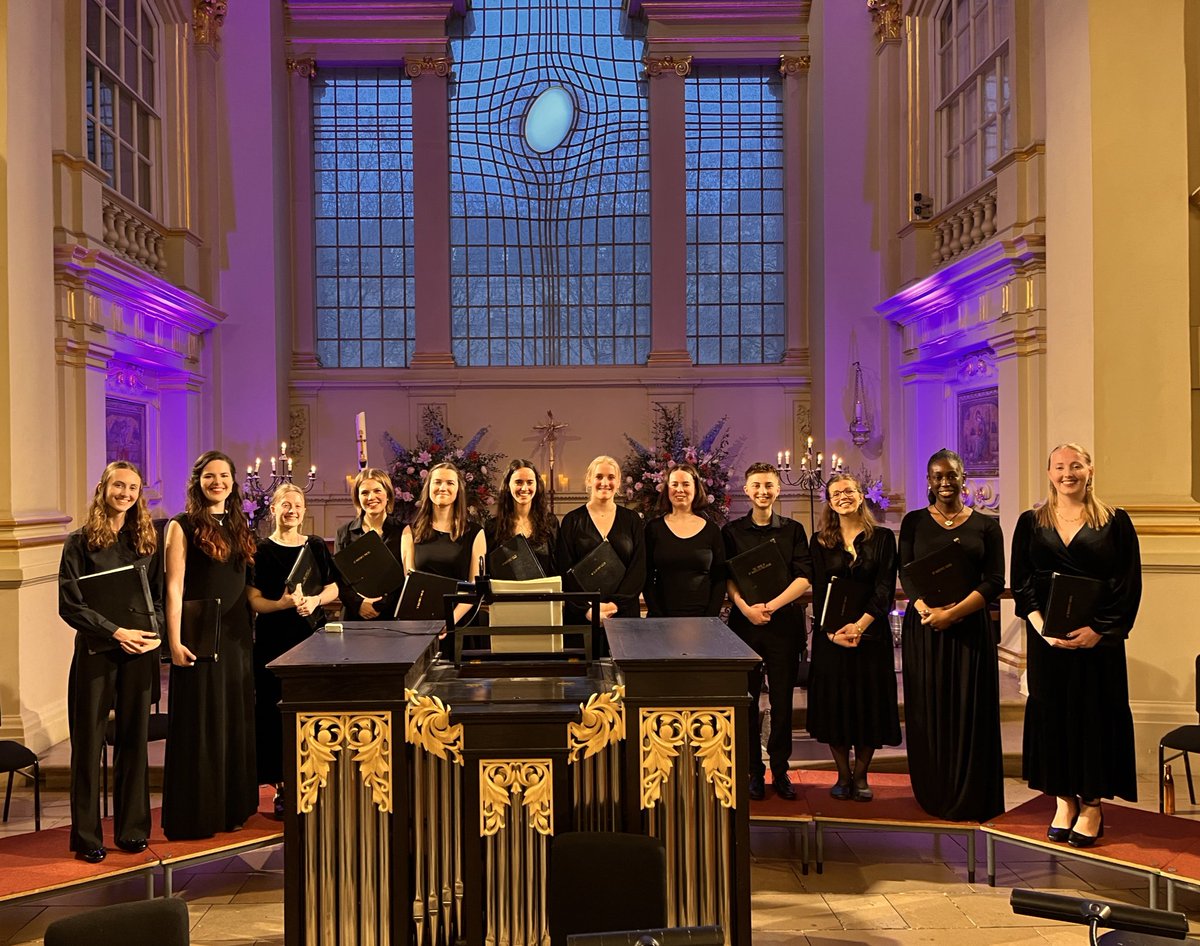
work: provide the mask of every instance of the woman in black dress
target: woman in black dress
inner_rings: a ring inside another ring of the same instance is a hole
[[[559,574],[556,558],[558,530],[558,522],[551,510],[536,467],[530,460],[518,458],[511,461],[503,479],[497,506],[497,514],[485,524],[486,543],[489,552],[516,534],[525,536],[546,577]]]
[[[645,525],[647,576],[644,592],[649,617],[717,616],[725,598],[726,588],[724,544],[720,527],[697,512],[709,506],[699,473],[690,463],[676,465],[669,473],[659,498],[657,509],[660,515]]]
[[[356,475],[351,487],[352,502],[358,514],[355,519],[342,525],[336,532],[335,552],[340,552],[369,531],[377,532],[397,561],[401,562],[401,537],[404,526],[392,516],[395,505],[395,492],[388,472],[377,468],[365,468]],[[338,574],[339,595],[343,606],[343,621],[392,620],[398,602],[400,588],[382,597],[365,598]]]
[[[619,464],[612,457],[603,455],[595,458],[588,466],[585,478],[589,487],[589,499],[586,504],[568,512],[563,518],[559,533],[557,561],[564,575],[603,542],[608,541],[625,567],[625,572],[615,592],[602,599],[599,618],[601,622],[615,616],[640,617],[640,595],[645,582],[646,562],[643,521],[638,514],[616,503],[615,498],[621,480]],[[591,622],[591,610],[568,606],[569,623],[578,624]],[[599,640],[592,643],[595,656],[607,656],[607,643],[602,631]],[[580,591],[577,583],[569,581],[569,590]]]
[[[402,564],[406,573],[418,571],[474,582],[479,573],[479,561],[486,553],[486,543],[482,529],[468,518],[466,496],[461,473],[452,463],[444,462],[431,467],[420,492],[417,511],[412,524],[404,528],[401,541]],[[459,620],[471,610],[472,605],[464,603],[456,606],[454,619]]]
[[[82,577],[143,562],[146,566],[154,612],[153,626],[162,628],[162,569],[156,534],[142,490],[142,475],[132,463],[117,460],[106,467],[96,488],[83,528],[71,533],[63,547],[59,576],[59,614],[76,632],[68,686],[68,713],[71,741],[71,827],[70,848],[78,859],[97,864],[106,857],[100,812],[100,762],[109,710],[115,707],[114,779],[114,839],[118,848],[131,854],[145,850],[151,826],[147,753],[148,719],[153,682],[160,669],[156,651],[162,641],[155,631],[124,628],[88,606]]]
[[[166,620],[171,657],[168,734],[164,767],[162,819],[164,834],[171,840],[206,838],[222,831],[238,830],[258,806],[258,787],[255,776],[254,708],[251,616],[246,594],[247,573],[254,560],[255,545],[243,507],[232,461],[223,453],[209,450],[194,463],[189,480],[185,512],[169,522],[165,542]],[[181,618],[184,601],[219,598],[221,618],[218,661],[197,662],[196,655],[181,641]]]
[[[1005,586],[1003,538],[998,521],[964,506],[962,492],[964,477],[961,457],[946,449],[934,453],[927,465],[930,505],[908,513],[902,521],[899,542],[900,580],[910,600],[904,617],[902,649],[906,747],[914,797],[928,813],[947,820],[983,821],[1004,811],[1002,750],[1000,728],[997,642],[987,610]],[[956,543],[978,584],[964,599],[945,607],[927,607],[904,574],[904,566],[951,543]]]
[[[1128,513],[1101,502],[1095,495],[1092,457],[1080,445],[1069,443],[1056,447],[1048,463],[1049,492],[1045,503],[1020,515],[1013,538],[1011,575],[1017,615],[1026,618],[1029,696],[1024,715],[1023,776],[1032,788],[1057,797],[1057,812],[1048,830],[1049,839],[1088,848],[1103,834],[1102,798],[1138,799],[1133,725],[1129,702],[1124,642],[1136,618],[1142,591],[1139,542]],[[1103,593],[1090,623],[1059,639],[1040,636],[1053,572],[1103,581]]]
[[[256,614],[253,652],[257,773],[257,783],[276,786],[274,805],[277,817],[283,814],[282,787],[284,776],[282,720],[277,706],[283,695],[279,679],[266,665],[303,641],[326,622],[323,607],[338,597],[332,560],[323,538],[301,534],[306,508],[304,492],[295,484],[286,484],[276,489],[269,507],[276,526],[270,536],[259,539],[247,593],[251,608]],[[307,547],[315,569],[301,586],[290,588],[285,584],[303,549]]]
[[[901,739],[889,615],[895,596],[896,568],[896,540],[891,530],[879,527],[865,503],[861,483],[851,474],[835,474],[825,486],[826,505],[821,526],[810,542],[814,569],[813,590],[814,629],[808,693],[807,728],[815,740],[828,744],[839,775],[829,794],[835,798],[868,802],[874,797],[866,778],[874,751],[885,745],[900,745]],[[849,620],[838,624],[825,606],[831,582],[848,582],[855,609]],[[851,746],[854,751],[853,770],[850,761]]]

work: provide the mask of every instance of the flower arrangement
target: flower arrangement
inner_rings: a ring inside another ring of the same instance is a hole
[[[652,424],[653,448],[648,448],[627,434],[625,438],[631,449],[622,464],[625,481],[621,490],[626,505],[646,517],[652,514],[671,469],[683,462],[691,463],[699,472],[710,505],[701,512],[720,524],[726,520],[731,501],[729,490],[732,460],[741,447],[741,440],[731,445],[726,416],[718,420],[696,444],[684,430],[680,408],[655,404],[656,415]]]
[[[452,462],[464,476],[467,499],[468,515],[472,520],[482,525],[490,515],[490,508],[496,503],[496,489],[493,482],[493,475],[503,458],[502,454],[481,452],[478,446],[490,427],[481,427],[466,444],[460,447],[461,437],[447,427],[437,409],[427,406],[423,411],[421,432],[414,446],[405,448],[386,432],[383,439],[393,452],[393,458],[388,467],[395,492],[396,514],[409,523],[415,515],[417,499],[430,468],[442,462]]]
[[[860,481],[864,489],[864,498],[873,514],[881,518],[890,506],[890,498],[886,492],[882,478],[871,473],[864,467],[859,476]]]

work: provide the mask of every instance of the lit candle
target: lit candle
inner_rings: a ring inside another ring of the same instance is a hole
[[[808,458],[807,454],[801,456],[801,463],[802,469],[807,469],[807,462]]]
[[[255,472],[257,472],[261,465],[261,458],[256,456],[255,465]]]
[[[276,458],[271,456],[270,461],[273,476],[276,472]]]
[[[253,473],[253,467],[249,465],[247,467],[247,476],[250,477]]]
[[[280,455],[282,456],[286,455],[287,450],[287,446],[286,442],[281,442],[280,451]]]
[[[366,426],[365,419],[365,412],[360,412],[356,414],[356,439],[358,454],[358,462],[360,470],[366,468],[368,463],[367,456]]]
[[[813,445],[813,440],[812,436],[807,436],[807,446],[810,452]]]
[[[819,469],[822,466],[823,460],[823,453],[818,452],[816,456],[816,464]]]
[[[567,474],[557,474],[557,480],[558,488],[561,490],[567,490],[569,486],[569,478]]]
[[[292,471],[293,467],[293,462],[294,462],[292,458],[287,458],[287,468],[289,475]]]
[[[782,466],[783,462],[783,452],[780,450],[777,454],[777,465]]]
[[[541,480],[543,489],[549,489],[549,481],[547,472],[542,472],[540,475]]]
[[[311,465],[309,474],[310,478],[315,477],[316,471],[316,465]]]
[[[785,467],[790,467],[790,450],[784,450],[784,463]]]

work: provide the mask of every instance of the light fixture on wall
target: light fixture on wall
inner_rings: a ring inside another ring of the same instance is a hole
[[[917,219],[928,219],[932,217],[932,210],[933,202],[932,197],[916,191],[912,196],[913,198],[913,216]]]
[[[867,419],[865,407],[865,386],[860,361],[853,362],[854,372],[854,418],[848,428],[854,444],[861,447],[871,438],[871,427]]]
[[[248,510],[252,530],[257,531],[258,527],[264,520],[270,504],[270,499],[276,489],[280,486],[293,483],[294,458],[287,456],[287,442],[280,442],[280,456],[269,458],[271,469],[270,481],[264,483],[260,477],[261,457],[256,457],[254,466],[248,466],[244,488],[245,500],[254,505],[253,510]],[[316,474],[316,466],[312,465],[309,470],[305,484],[298,487],[304,494],[310,492],[315,484]]]

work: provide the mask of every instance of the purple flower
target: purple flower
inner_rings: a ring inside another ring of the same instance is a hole
[[[711,494],[707,494],[706,497],[706,502],[710,504],[714,503],[714,496]]]
[[[405,491],[399,494],[400,499],[405,502],[412,502],[414,499],[414,493],[407,491]]]
[[[256,503],[251,500],[247,499],[243,501],[243,511],[246,516],[252,518],[256,509]]]
[[[432,458],[430,452],[427,450],[422,450],[417,457],[417,462],[421,464],[428,464]],[[423,475],[426,471],[422,471]]]

